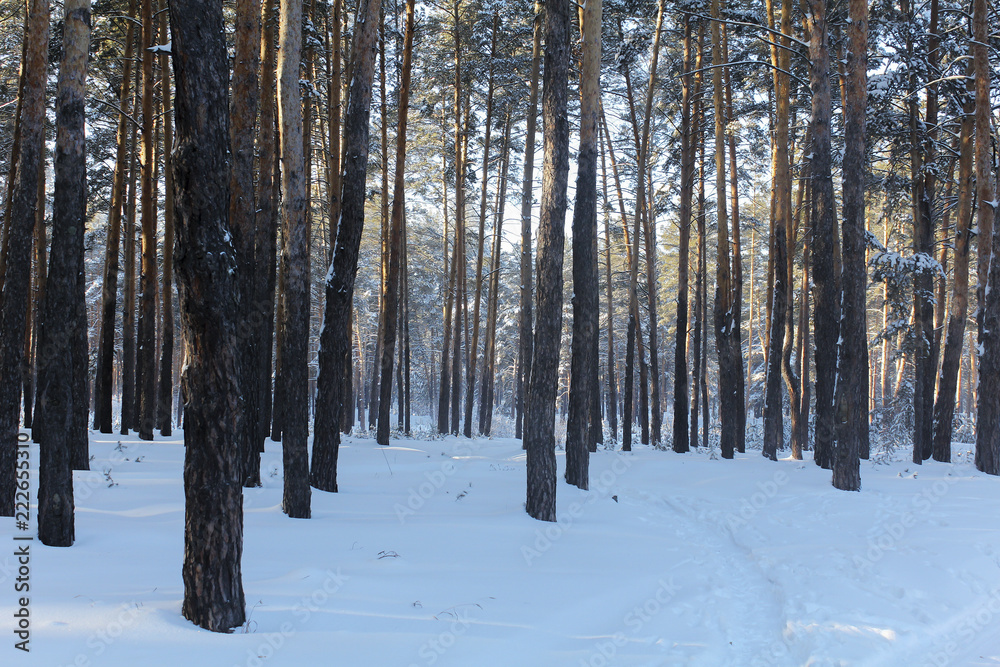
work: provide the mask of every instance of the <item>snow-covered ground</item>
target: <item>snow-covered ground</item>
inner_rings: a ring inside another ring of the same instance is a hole
[[[9,628],[0,651],[2,665],[229,666],[419,666],[784,665],[1000,665],[1000,480],[975,472],[967,446],[955,448],[957,464],[862,463],[863,492],[838,492],[812,461],[767,461],[755,450],[730,461],[642,448],[629,454],[603,450],[591,457],[591,491],[583,492],[559,481],[558,524],[537,523],[524,513],[525,463],[519,440],[398,440],[385,449],[368,439],[349,438],[340,451],[340,494],[312,492],[313,519],[292,521],[281,513],[281,445],[268,441],[263,463],[264,487],[247,491],[243,575],[249,622],[229,635],[205,632],[181,618],[183,529],[182,448],[180,437],[149,442],[92,434],[92,473],[76,473],[76,545],[59,549],[31,543],[31,654],[18,652]],[[1,520],[0,612],[8,629],[15,609],[12,521]]]

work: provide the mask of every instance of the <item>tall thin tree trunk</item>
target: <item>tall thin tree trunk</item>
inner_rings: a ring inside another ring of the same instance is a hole
[[[839,341],[836,402],[836,447],[833,464],[833,485],[838,489],[856,491],[861,488],[860,455],[869,449],[868,351],[866,287],[867,283],[866,259],[865,188],[865,162],[867,83],[868,13],[867,0],[851,0],[849,7],[847,71],[845,110],[845,138],[843,198],[843,286],[841,331]]]
[[[135,398],[136,333],[135,329],[136,271],[136,227],[135,223],[137,168],[137,127],[133,125],[130,146],[131,155],[125,207],[124,232],[124,278],[125,282],[123,291],[121,389],[121,415],[120,434],[126,435],[136,427],[137,408]],[[133,102],[138,106],[137,99]]]
[[[236,7],[236,23],[230,124],[231,163],[229,214],[237,266],[237,278],[240,319],[252,326],[239,337],[238,361],[241,391],[241,418],[237,423],[242,469],[242,484],[247,487],[260,486],[260,459],[258,451],[258,435],[261,431],[260,421],[261,377],[262,366],[257,346],[264,343],[256,337],[258,321],[265,313],[257,313],[255,295],[258,261],[256,255],[256,205],[253,186],[254,134],[259,98],[261,23],[260,0],[239,0]]]
[[[540,0],[536,0],[534,7],[532,60],[529,99],[526,111],[526,130],[521,202],[520,284],[519,310],[519,340],[516,374],[515,419],[515,437],[522,438],[525,408],[525,397],[529,383],[532,356],[533,320],[532,306],[533,292],[532,279],[531,222],[535,142],[537,117],[543,12],[543,5]]]
[[[108,215],[102,288],[101,319],[94,389],[94,427],[107,435],[113,431],[112,419],[113,377],[115,350],[115,316],[116,312],[122,213],[125,178],[128,172],[129,156],[127,152],[129,133],[127,121],[131,106],[132,63],[133,59],[135,0],[129,0],[122,83],[119,101],[121,112],[118,118],[115,169],[113,179],[111,205]]]
[[[470,349],[466,383],[464,435],[472,438],[472,421],[476,380],[476,373],[479,354],[479,339],[483,278],[484,248],[486,224],[487,196],[489,178],[494,98],[494,73],[497,37],[500,21],[499,12],[494,12],[489,66],[483,161],[480,200],[479,223],[477,243],[476,269],[472,323],[472,334],[470,340]],[[480,394],[480,402],[484,398]]]
[[[164,215],[162,305],[162,334],[158,402],[157,425],[162,436],[170,436],[172,431],[173,368],[174,358],[173,262],[174,226],[173,185],[172,151],[173,147],[173,133],[171,87],[168,54],[161,51],[159,57],[162,105],[164,169],[165,183],[164,202]],[[163,0],[159,16],[159,33],[162,44],[169,41],[167,22],[167,0]]]
[[[933,456],[936,461],[950,462],[953,425],[956,405],[956,395],[961,396],[957,389],[965,337],[965,328],[968,312],[970,229],[972,218],[974,136],[975,132],[975,80],[970,77],[966,97],[964,101],[959,143],[958,203],[954,215],[957,222],[954,237],[954,271],[951,300],[937,398],[935,402]]]
[[[345,369],[349,369],[350,343],[354,284],[357,272],[358,254],[364,222],[365,180],[368,163],[369,121],[375,60],[375,51],[381,4],[381,0],[364,0],[359,7],[349,101],[344,124],[344,171],[340,217],[334,255],[325,285],[324,323],[320,335],[320,347],[311,477],[311,484],[318,489],[337,492],[337,462],[340,440],[343,403],[349,403],[351,398],[344,388]]]
[[[379,407],[376,441],[382,445],[389,445],[389,439],[393,360],[399,315],[400,267],[403,239],[403,228],[405,212],[405,182],[406,136],[408,115],[414,26],[414,0],[407,0],[405,37],[398,107],[393,201],[389,234],[389,263],[383,303],[385,310],[385,329],[382,344],[382,357],[379,364],[381,373]]]
[[[592,402],[595,397],[594,389],[599,380],[596,342],[599,334],[599,287],[596,250],[597,222],[597,158],[600,109],[600,77],[602,0],[592,0],[581,10],[582,60],[580,91],[581,100],[580,141],[577,164],[576,198],[573,216],[573,326],[569,407],[566,442],[566,481],[584,490],[589,489],[589,454],[596,441],[596,434],[592,428]]]
[[[291,2],[280,6],[278,73],[279,120],[281,128],[281,215],[284,238],[281,256],[281,273],[285,277],[281,379],[285,393],[282,442],[284,477],[283,510],[290,518],[310,518],[310,500],[308,446],[308,349],[310,289],[308,227],[306,212],[307,189],[306,170],[303,152],[303,123],[300,84],[300,71],[302,51],[302,4]]]
[[[239,393],[235,338],[238,325],[234,278],[235,266],[228,228],[229,171],[227,160],[228,57],[226,52],[222,2],[170,1],[173,62],[177,87],[175,99],[177,142],[173,164],[177,229],[175,251],[185,364],[182,379],[185,395],[185,553],[182,571],[185,593],[181,612],[192,622],[211,631],[226,632],[246,621],[241,569],[243,515],[239,447],[236,437],[236,406]],[[205,108],[224,111],[212,114],[201,113]]]
[[[87,188],[84,103],[90,36],[90,0],[68,0],[64,3],[63,56],[59,72],[56,106],[57,135],[54,162],[55,180],[53,202],[52,252],[39,343],[39,384],[47,422],[43,429],[40,450],[38,502],[38,527],[40,540],[48,546],[72,546],[75,536],[72,462],[73,454],[88,437],[86,384],[87,364],[87,324],[85,291],[82,276],[84,268],[84,233],[87,203]]]
[[[724,62],[721,41],[721,27],[718,21],[712,21],[713,65],[713,82],[715,109],[715,136],[717,215],[718,239],[717,243],[716,274],[717,282],[713,316],[719,362],[719,390],[721,435],[720,444],[722,458],[733,458],[736,444],[736,432],[739,427],[739,402],[737,372],[738,351],[735,347],[735,330],[732,274],[727,206],[725,200],[726,191],[724,97],[721,66]],[[720,0],[713,0],[712,11],[715,18],[720,16]]]
[[[976,159],[978,250],[978,295],[979,310],[977,317],[979,327],[977,413],[975,464],[978,470],[993,475],[1000,474],[1000,262],[991,261],[1000,251],[1000,241],[997,237],[1000,226],[993,223],[998,209],[993,169],[991,125],[992,115],[990,103],[991,74],[987,47],[988,35],[987,0],[974,0],[972,22],[973,39],[970,43],[973,57],[976,87]]]
[[[835,256],[839,254],[835,218],[832,176],[831,120],[829,42],[826,19],[826,0],[811,0],[807,24],[811,34],[810,44],[812,100],[812,127],[813,139],[811,167],[812,171],[813,241],[813,276],[815,294],[816,422],[814,461],[824,469],[833,466],[834,426],[834,390],[837,372],[836,364],[837,344],[840,328],[840,291],[835,265]]]
[[[259,405],[262,410],[258,433],[254,435],[258,450],[264,451],[264,441],[272,432],[272,357],[275,335],[275,301],[278,225],[277,191],[279,176],[277,123],[275,99],[276,46],[274,32],[277,0],[264,0],[262,5],[261,24],[260,121],[257,144],[259,156],[259,163],[256,201],[257,205],[254,251],[259,270],[255,272],[254,308],[261,316],[256,328],[260,385],[259,390]],[[277,383],[275,383],[273,400],[277,401]]]
[[[562,317],[564,221],[567,204],[566,195],[569,161],[568,85],[570,14],[568,0],[549,0],[546,5],[544,82],[543,87],[544,164],[538,242],[537,324],[535,330],[530,380],[528,385],[524,437],[527,454],[527,513],[534,518],[545,521],[556,521],[556,464],[554,427]]]
[[[142,201],[141,226],[140,302],[138,312],[138,327],[136,360],[138,436],[144,440],[152,440],[156,417],[156,324],[158,273],[156,246],[156,208],[153,179],[154,164],[153,71],[153,48],[157,34],[153,22],[153,0],[142,0],[142,74],[141,197]]]

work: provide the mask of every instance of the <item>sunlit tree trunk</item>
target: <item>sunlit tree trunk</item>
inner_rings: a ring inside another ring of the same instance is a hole
[[[84,272],[84,233],[87,209],[87,186],[84,107],[90,34],[90,0],[65,0],[62,38],[63,56],[59,71],[56,105],[56,147],[54,159],[55,177],[52,220],[52,250],[39,343],[39,383],[45,421],[40,449],[38,504],[38,538],[48,546],[71,546],[75,536],[72,463],[73,453],[82,446],[86,451],[88,406],[86,389],[87,363],[87,323]]]
[[[538,241],[538,267],[536,323],[524,429],[524,437],[527,454],[527,513],[534,518],[545,521],[556,521],[556,467],[554,426],[562,316],[564,225],[569,158],[568,85],[570,13],[568,0],[549,0],[546,5],[543,104],[544,165]]]

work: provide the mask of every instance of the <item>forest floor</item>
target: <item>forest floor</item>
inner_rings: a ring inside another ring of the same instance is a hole
[[[524,513],[525,458],[514,439],[398,439],[383,449],[367,438],[348,438],[340,450],[339,494],[312,491],[312,520],[292,520],[281,514],[281,445],[267,441],[260,488],[246,490],[243,577],[249,621],[229,635],[204,632],[181,617],[184,508],[182,478],[183,448],[180,436],[147,442],[93,433],[91,472],[76,473],[76,545],[66,549],[31,543],[30,655],[13,649],[17,637],[5,628],[0,663],[40,665],[186,666],[521,666],[686,665],[753,667],[760,665],[1000,665],[1000,481],[975,471],[969,445],[955,446],[955,463],[862,462],[862,492],[839,492],[811,461],[767,461],[755,450],[724,462],[703,451],[680,455],[643,446],[628,454],[603,449],[591,457],[591,490],[576,490],[559,479],[557,524],[535,522]],[[0,613],[9,629],[16,602],[11,520],[1,520]]]

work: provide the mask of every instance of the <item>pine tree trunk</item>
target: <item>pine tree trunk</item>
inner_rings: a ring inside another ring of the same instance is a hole
[[[613,442],[617,440],[618,424],[618,395],[615,348],[613,290],[611,263],[612,232],[611,234],[610,211],[611,205],[608,195],[607,172],[605,154],[605,148],[610,142],[602,108],[601,126],[603,130],[601,149],[602,173],[602,190],[604,206],[605,251],[605,273],[607,316],[607,365],[606,382],[608,390],[608,399],[606,413]]]
[[[577,162],[576,198],[573,215],[573,325],[569,411],[567,426],[565,479],[568,483],[585,490],[589,489],[589,453],[596,444],[596,434],[592,426],[592,403],[595,397],[594,387],[599,383],[596,341],[599,335],[599,287],[596,250],[597,222],[597,172],[598,126],[600,112],[601,0],[593,0],[580,10],[582,41],[580,140]]]
[[[480,433],[487,436],[491,434],[494,402],[496,361],[496,335],[499,305],[499,287],[500,267],[502,256],[502,234],[504,205],[506,201],[510,159],[510,139],[513,122],[513,113],[508,109],[506,116],[502,150],[502,166],[494,212],[493,241],[489,279],[489,291],[487,311],[486,360],[482,375],[479,418]]]
[[[120,435],[128,435],[130,429],[134,429],[137,415],[135,398],[136,362],[135,348],[136,342],[135,319],[136,237],[135,215],[136,205],[137,155],[137,128],[133,124],[130,146],[131,155],[125,207],[124,232],[124,280],[122,314],[121,413]],[[138,106],[136,98],[133,103]]]
[[[290,518],[310,518],[310,500],[308,446],[308,358],[310,257],[306,214],[307,194],[306,167],[303,152],[303,121],[300,87],[300,68],[302,57],[302,31],[303,21],[301,4],[293,2],[281,5],[279,30],[278,75],[279,120],[281,128],[281,216],[284,239],[281,256],[281,272],[285,276],[283,326],[284,331],[281,372],[286,404],[283,420],[283,437],[282,442],[284,477],[283,510]]]
[[[974,0],[972,22],[973,39],[970,43],[974,65],[976,88],[976,160],[978,251],[978,355],[977,421],[975,463],[978,470],[993,475],[1000,474],[1000,376],[1000,262],[993,262],[992,258],[1000,252],[1000,241],[996,234],[1000,227],[993,222],[998,208],[993,170],[991,125],[992,115],[990,103],[991,73],[987,49],[988,31],[987,0]]]
[[[118,121],[116,158],[112,189],[111,206],[108,216],[102,288],[101,319],[94,389],[94,428],[109,435],[113,430],[112,400],[113,394],[113,376],[115,349],[115,314],[116,310],[123,199],[125,180],[128,169],[128,133],[127,117],[130,112],[134,31],[135,0],[130,0],[129,4],[124,57],[123,74],[119,103],[122,110]]]
[[[87,185],[84,113],[91,16],[89,0],[67,0],[64,5],[63,56],[59,71],[56,105],[57,134],[54,161],[55,180],[53,202],[52,252],[38,349],[40,401],[45,407],[39,467],[38,523],[39,539],[48,546],[72,546],[75,537],[72,463],[73,455],[88,438],[86,385],[87,363],[86,353],[87,337],[86,301],[82,276],[84,268],[84,233],[87,209]]]
[[[487,206],[487,192],[489,177],[494,98],[494,69],[496,53],[497,34],[500,22],[499,12],[495,12],[493,21],[489,65],[482,176],[481,183],[479,222],[477,245],[476,270],[470,351],[467,369],[465,407],[465,419],[463,433],[466,437],[472,437],[472,417],[473,413],[477,365],[479,354],[479,328],[482,295],[486,212]],[[480,401],[484,398],[481,394]]]
[[[549,0],[546,5],[543,104],[544,164],[538,242],[537,322],[535,331],[530,379],[528,386],[524,433],[525,446],[527,450],[527,513],[534,518],[545,521],[556,521],[556,467],[554,427],[562,317],[564,226],[569,153],[568,90],[570,13],[568,0]]]
[[[383,299],[385,326],[384,337],[382,341],[382,357],[379,364],[381,375],[378,419],[376,441],[382,445],[389,445],[389,440],[393,361],[399,315],[400,271],[403,237],[403,224],[405,213],[405,169],[407,128],[414,26],[414,0],[407,0],[405,38],[401,78],[399,92],[393,200],[389,236],[389,266]]]
[[[520,281],[519,316],[519,338],[516,377],[515,420],[515,438],[522,438],[524,417],[526,408],[525,400],[530,378],[533,336],[533,314],[532,310],[533,288],[531,238],[531,223],[534,162],[538,99],[543,14],[543,5],[540,0],[536,0],[534,7],[533,34],[533,44],[529,98],[526,114],[526,131],[521,203]]]
[[[365,181],[368,160],[369,120],[375,57],[375,48],[381,4],[380,0],[368,0],[359,7],[353,74],[348,106],[344,125],[345,159],[340,221],[333,258],[325,288],[324,324],[320,334],[319,368],[312,459],[311,484],[321,490],[337,492],[337,457],[340,441],[342,403],[350,401],[350,394],[345,393],[344,379],[350,353],[351,313],[359,250],[364,221]]]
[[[162,334],[158,402],[157,425],[162,436],[169,437],[172,432],[173,368],[174,359],[173,258],[172,250],[174,241],[173,182],[172,157],[173,137],[171,86],[168,54],[161,52],[159,57],[162,103],[164,171],[165,180],[164,205],[164,214],[162,306]],[[159,38],[165,45],[169,40],[167,25],[167,0],[163,0],[159,16]]]
[[[869,449],[869,408],[868,385],[869,373],[866,290],[867,282],[866,260],[865,185],[865,162],[867,83],[868,13],[867,0],[851,0],[849,8],[847,72],[845,110],[845,151],[843,161],[843,263],[842,280],[843,284],[841,332],[839,342],[836,403],[836,445],[833,464],[833,484],[837,489],[855,491],[861,489],[860,454]]]
[[[718,235],[717,248],[716,290],[713,316],[719,361],[719,390],[721,435],[720,444],[722,458],[733,458],[736,444],[736,433],[739,427],[739,404],[737,373],[743,373],[737,367],[740,352],[735,347],[735,330],[732,274],[727,206],[725,200],[726,193],[724,95],[720,65],[724,64],[721,40],[721,27],[718,21],[712,21],[713,65],[713,79],[715,115],[716,192],[718,197],[717,216]],[[719,0],[713,0],[713,16],[718,17],[720,13]]]
[[[934,416],[934,427],[933,456],[936,461],[950,462],[953,425],[956,406],[956,396],[961,396],[957,389],[965,337],[965,325],[968,315],[969,259],[972,213],[973,181],[973,161],[975,125],[975,113],[974,104],[975,86],[974,79],[970,76],[967,93],[964,102],[960,133],[958,199],[955,215],[957,226],[954,238],[954,271],[951,302]]]
[[[230,116],[231,165],[229,213],[236,260],[240,320],[251,325],[240,335],[238,357],[241,389],[241,418],[237,424],[242,467],[241,482],[246,487],[260,486],[260,460],[257,436],[260,432],[261,365],[257,337],[258,321],[265,315],[256,311],[255,288],[258,262],[255,251],[256,233],[256,205],[253,188],[254,131],[260,94],[258,89],[261,30],[261,8],[259,0],[239,0],[236,7],[236,23]]]
[[[254,251],[259,270],[255,272],[254,310],[262,315],[255,329],[258,343],[259,385],[259,405],[261,409],[261,419],[255,441],[260,452],[264,451],[264,441],[272,432],[272,399],[277,402],[277,385],[272,393],[272,359],[275,335],[275,300],[278,226],[277,213],[277,185],[280,180],[277,146],[277,125],[275,95],[275,76],[276,46],[274,36],[277,0],[264,0],[262,5],[260,57],[261,62],[260,81],[260,125],[258,135],[259,164],[256,201],[257,205]]]
[[[812,128],[813,138],[811,168],[813,176],[812,202],[813,210],[813,270],[815,313],[816,405],[816,428],[814,446],[814,459],[818,466],[829,469],[833,464],[834,429],[833,390],[836,384],[836,357],[840,326],[840,292],[835,265],[835,256],[839,254],[835,220],[833,184],[832,180],[831,117],[829,43],[826,19],[826,0],[811,0],[808,24],[811,35],[810,43],[812,100]]]
[[[156,414],[156,316],[158,273],[156,246],[156,207],[153,178],[154,165],[153,70],[152,64],[156,33],[153,22],[153,0],[142,0],[142,75],[141,196],[142,200],[141,225],[140,302],[138,312],[138,327],[136,360],[137,382],[136,388],[137,398],[138,436],[144,440],[152,440]]]
[[[226,52],[222,2],[170,1],[173,62],[176,82],[175,108],[177,142],[173,164],[176,227],[175,255],[183,340],[186,352],[182,380],[185,398],[185,550],[182,574],[185,590],[182,614],[197,625],[214,632],[225,632],[245,622],[241,567],[243,515],[239,449],[236,433],[238,387],[236,365],[237,308],[234,275],[236,268],[228,235],[228,189],[229,185],[227,117],[226,113],[200,114],[205,107],[224,111],[228,106],[228,60]]]

